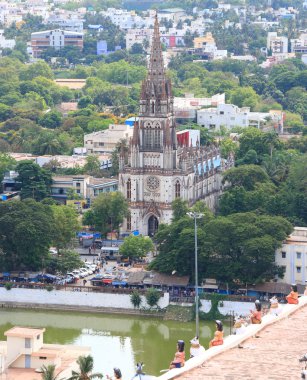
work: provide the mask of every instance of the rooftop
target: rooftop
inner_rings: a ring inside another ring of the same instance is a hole
[[[41,329],[28,328],[22,327],[14,327],[4,333],[5,336],[16,337],[28,338],[32,338],[36,337],[41,334],[45,332],[45,328]]]

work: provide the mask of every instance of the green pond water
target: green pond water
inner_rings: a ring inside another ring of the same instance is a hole
[[[40,327],[47,328],[44,337],[44,343],[65,344],[73,344],[83,346],[89,346],[94,360],[96,371],[111,375],[115,366],[121,368],[124,380],[131,379],[135,372],[135,364],[141,361],[145,363],[144,372],[151,375],[159,375],[161,369],[167,369],[175,353],[177,340],[181,339],[186,342],[186,358],[189,357],[190,340],[195,336],[195,323],[186,323],[143,317],[111,315],[92,313],[86,313],[42,311],[8,310],[0,310],[0,340],[5,340],[4,332],[13,326]],[[206,322],[200,321],[200,340],[206,349],[215,329],[214,322]],[[225,336],[229,330],[225,327]]]

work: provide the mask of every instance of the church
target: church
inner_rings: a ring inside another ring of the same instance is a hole
[[[171,82],[166,76],[163,59],[158,20],[156,16],[155,21],[148,72],[146,79],[142,82],[140,101],[139,117],[134,126],[133,135],[129,144],[129,150],[126,157],[124,151],[120,151],[119,166],[119,189],[128,201],[130,213],[123,223],[121,230],[125,233],[136,231],[145,236],[154,236],[160,223],[169,224],[172,219],[172,202],[178,197],[188,202],[190,206],[200,199],[204,200],[210,209],[214,209],[222,190],[222,172],[233,165],[232,158],[226,161],[221,158],[220,151],[216,146],[202,147],[197,140],[196,147],[186,142],[179,146],[177,141]]]

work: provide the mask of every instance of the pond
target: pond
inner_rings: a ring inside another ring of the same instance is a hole
[[[7,310],[3,308],[0,312],[0,340],[5,340],[4,332],[14,326],[47,328],[44,337],[44,343],[63,344],[71,344],[91,347],[92,355],[94,357],[95,371],[101,372],[105,375],[113,373],[113,367],[119,367],[122,371],[124,379],[131,379],[135,372],[135,364],[141,361],[145,363],[144,371],[151,375],[159,375],[161,369],[166,369],[173,358],[177,340],[181,339],[186,342],[186,358],[189,358],[189,342],[195,335],[195,323],[187,322],[164,321],[160,319],[141,317],[91,313],[59,312],[48,311]],[[206,349],[215,329],[214,322],[200,321],[200,340]],[[225,335],[229,332],[226,326]]]

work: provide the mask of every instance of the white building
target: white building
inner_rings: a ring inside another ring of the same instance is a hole
[[[288,52],[288,38],[283,36],[277,36],[277,32],[269,32],[267,38],[267,47],[268,51],[272,51],[272,55],[279,54],[283,54]]]
[[[133,131],[133,127],[130,125],[119,125],[111,124],[107,130],[99,131],[84,135],[84,146],[87,150],[87,154],[111,154],[116,147],[120,140],[125,140],[129,141],[130,137],[132,137]]]
[[[298,39],[291,39],[291,52],[305,54],[307,53],[307,33],[301,33]]]
[[[215,108],[202,109],[197,111],[197,124],[208,129],[216,131],[220,130],[222,126],[228,129],[231,129],[235,127],[246,127],[253,126],[259,128],[266,122],[266,118],[271,118],[270,113],[250,112],[250,107],[244,107],[240,108],[235,105],[229,104],[220,104]]]
[[[52,16],[47,19],[46,23],[49,24],[53,25],[59,28],[64,30],[78,32],[82,32],[83,30],[83,20],[75,18],[68,18]]]
[[[56,29],[54,30],[49,30],[37,32],[31,34],[31,46],[34,59],[40,56],[42,52],[49,48],[53,48],[57,50],[61,49],[67,46],[74,46],[82,50],[83,48],[83,33],[79,33],[65,30]]]
[[[277,281],[288,283],[295,283],[304,285],[307,278],[307,227],[295,227],[293,232],[286,240],[283,244],[281,248],[276,251],[275,256],[275,263],[279,266],[284,267],[285,271],[284,278]]]

